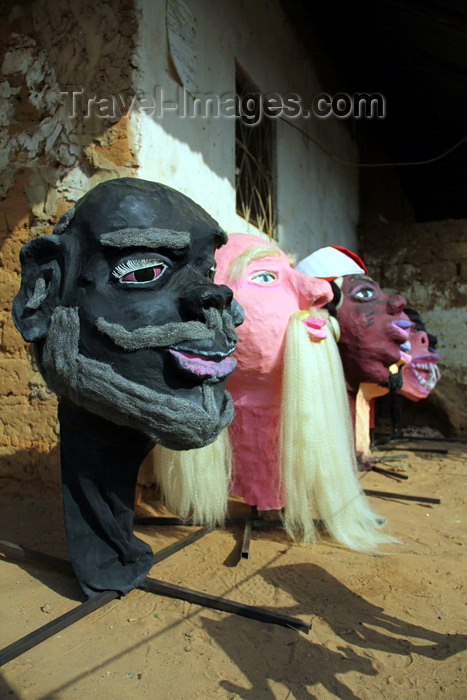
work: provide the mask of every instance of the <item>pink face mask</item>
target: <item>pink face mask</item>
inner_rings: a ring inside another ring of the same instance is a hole
[[[285,253],[273,244],[258,236],[247,234],[231,234],[227,244],[216,252],[217,267],[215,279],[217,284],[225,284],[231,288],[237,301],[242,305],[245,311],[245,321],[237,330],[239,345],[236,355],[238,362],[236,373],[244,371],[256,374],[268,374],[280,369],[283,352],[284,338],[288,322],[293,313],[314,306],[321,307],[332,299],[332,291],[328,282],[302,274],[293,269]],[[272,254],[268,255],[266,250],[261,258],[252,260],[246,264],[237,279],[231,278],[232,262],[248,249],[256,246],[269,247]],[[322,319],[305,319],[311,336],[325,337],[326,331],[321,328],[324,324]]]
[[[332,299],[332,291],[328,282],[305,275],[294,270],[285,254],[276,246],[258,236],[246,234],[231,234],[227,244],[216,252],[217,267],[215,283],[228,285],[245,311],[245,322],[236,329],[239,340],[235,354],[237,366],[226,384],[235,405],[235,415],[229,431],[232,445],[233,467],[231,492],[261,510],[280,508],[284,505],[284,494],[280,486],[279,439],[281,392],[286,331],[291,315],[314,306],[321,306]],[[321,318],[306,318],[304,322],[311,340],[319,340],[327,335]]]
[[[408,354],[411,356],[411,362],[402,368],[403,381],[403,385],[399,393],[403,395],[410,400],[415,401],[426,398],[430,393],[441,376],[437,364],[440,358],[439,354],[429,349],[429,342],[427,333],[422,330],[416,330],[414,329],[410,331],[410,342],[411,348]]]

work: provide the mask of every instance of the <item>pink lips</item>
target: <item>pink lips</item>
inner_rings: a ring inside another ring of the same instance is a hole
[[[309,316],[302,321],[306,327],[309,333],[311,340],[320,340],[326,338],[328,334],[327,330],[324,327],[326,323],[326,319]]]
[[[234,357],[225,356],[221,359],[212,359],[212,356],[206,356],[183,350],[177,350],[172,348],[168,350],[174,357],[181,368],[200,378],[212,378],[221,379],[225,377],[235,369],[237,362]]]

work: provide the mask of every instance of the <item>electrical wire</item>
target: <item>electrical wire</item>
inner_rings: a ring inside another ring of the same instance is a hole
[[[308,134],[302,129],[292,122],[281,116],[279,118],[290,126],[294,128],[311,141],[330,157],[341,164],[352,167],[398,167],[424,165],[432,163],[442,159],[462,145],[467,139],[467,135],[461,138],[458,142],[448,149],[437,156],[427,159],[418,161],[400,162],[366,163],[350,162],[342,159],[332,153],[317,140]]]

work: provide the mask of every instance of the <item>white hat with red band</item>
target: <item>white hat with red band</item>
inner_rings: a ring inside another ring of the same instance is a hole
[[[295,269],[298,271],[313,277],[323,278],[329,281],[345,275],[354,274],[369,274],[366,266],[359,256],[345,248],[340,246],[328,246],[319,249],[298,263]]]

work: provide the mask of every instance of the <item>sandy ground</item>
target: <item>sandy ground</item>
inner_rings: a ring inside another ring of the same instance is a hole
[[[313,624],[309,634],[212,610],[139,590],[111,603],[2,667],[0,679],[0,698],[104,700],[173,699],[267,700],[344,698],[348,699],[467,698],[466,617],[467,609],[466,518],[466,446],[461,444],[424,442],[415,446],[449,450],[447,455],[406,450],[390,454],[402,458],[385,466],[404,469],[409,481],[397,481],[373,472],[362,475],[364,488],[442,498],[441,506],[371,497],[375,509],[388,518],[388,530],[402,542],[387,548],[390,556],[372,556],[354,553],[325,542],[313,546],[292,544],[279,529],[254,530],[248,559],[238,559],[243,530],[238,526],[211,533],[153,568],[152,577],[297,617]],[[16,563],[0,558],[0,644],[1,648],[84,601],[75,579],[34,564]],[[5,489],[0,499],[1,538],[59,556],[67,556],[58,496],[15,492]],[[137,527],[138,532],[156,551],[192,531],[185,527]],[[139,515],[150,513],[150,505],[139,509]]]

